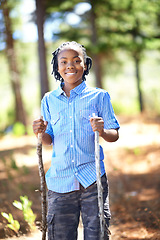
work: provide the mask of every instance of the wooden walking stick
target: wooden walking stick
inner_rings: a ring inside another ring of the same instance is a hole
[[[108,227],[105,222],[104,215],[103,193],[103,189],[101,181],[101,177],[100,162],[99,145],[99,132],[97,131],[95,131],[95,157],[96,169],[97,183],[98,199],[99,214],[100,220],[100,230],[101,228],[100,236],[100,240],[104,240],[105,228],[107,232],[109,235],[110,233]],[[96,117],[95,114],[96,113],[93,113],[93,117]]]
[[[40,184],[41,201],[42,213],[42,240],[46,240],[47,221],[46,220],[47,209],[46,200],[46,189],[45,174],[43,165],[42,154],[42,135],[40,132],[38,135],[37,149],[38,161],[39,168]],[[42,117],[41,118],[42,120]]]

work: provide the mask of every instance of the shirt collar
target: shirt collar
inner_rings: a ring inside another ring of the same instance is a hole
[[[73,91],[78,94],[82,94],[80,93],[85,89],[86,85],[86,84],[83,80],[83,82],[73,89],[70,91]],[[56,96],[61,96],[59,95],[65,94],[65,93],[61,87],[62,86],[59,86],[56,91]]]
[[[86,84],[83,80],[82,83],[78,85],[78,86],[71,90],[72,91],[73,91],[78,94],[81,94],[84,89],[85,89],[86,85]]]
[[[56,90],[56,91],[55,93],[57,97],[64,93],[63,89],[59,86]]]

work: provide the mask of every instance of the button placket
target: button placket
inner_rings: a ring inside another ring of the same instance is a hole
[[[69,99],[69,111],[70,125],[70,131],[69,129],[70,133],[70,158],[72,163],[74,163],[74,159],[73,154],[74,156],[73,151],[73,134],[72,136],[73,132],[73,116],[72,118],[73,114],[72,116],[73,108],[72,101],[71,103]]]

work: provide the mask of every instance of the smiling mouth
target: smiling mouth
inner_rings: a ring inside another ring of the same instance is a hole
[[[77,73],[75,72],[73,73],[69,72],[65,74],[68,75],[73,75]]]

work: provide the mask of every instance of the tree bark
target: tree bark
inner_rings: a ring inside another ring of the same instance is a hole
[[[40,78],[41,94],[41,98],[43,97],[45,93],[49,91],[49,87],[47,71],[46,56],[45,44],[44,37],[44,25],[45,11],[44,0],[36,0],[36,14],[37,20],[38,38],[38,46],[39,62]]]
[[[21,93],[20,78],[16,56],[14,45],[14,41],[11,27],[12,25],[12,23],[10,17],[10,10],[7,4],[7,2],[8,1],[4,0],[2,5],[4,20],[5,27],[6,41],[6,47],[7,57],[9,65],[9,69],[11,78],[11,84],[14,95],[15,101],[15,106],[16,118],[15,120],[20,122],[24,124],[25,127],[26,125],[26,116],[25,111],[23,105]]]
[[[140,69],[140,61],[138,57],[134,56],[135,68],[136,79],[137,85],[138,98],[139,104],[140,112],[143,112],[144,110],[144,106],[142,94],[141,85]]]
[[[102,82],[101,65],[101,58],[99,56],[98,52],[95,51],[95,53],[93,53],[93,57],[92,55],[93,60],[93,64],[96,80],[96,86],[100,88],[102,88]],[[92,32],[91,39],[93,44],[93,48],[95,48],[96,49],[98,44],[97,37],[97,32],[96,25],[95,21],[96,17],[94,10],[94,4],[92,4],[91,15],[91,28]],[[94,49],[93,51],[94,52]]]

